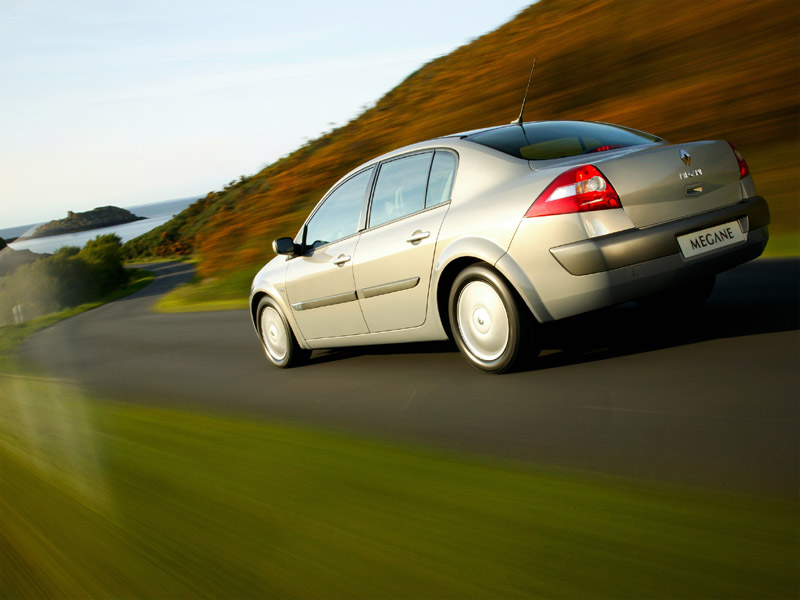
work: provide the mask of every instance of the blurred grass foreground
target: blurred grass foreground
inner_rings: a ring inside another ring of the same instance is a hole
[[[67,383],[15,375],[0,375],[0,464],[2,468],[0,514],[0,595],[4,598],[292,598],[445,598],[580,597],[717,598],[796,597],[798,593],[798,516],[795,502],[646,484],[594,474],[539,469],[516,463],[473,459],[264,423],[97,401]]]

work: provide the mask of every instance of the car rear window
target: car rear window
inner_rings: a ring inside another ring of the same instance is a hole
[[[577,121],[551,121],[526,123],[522,125],[509,125],[468,135],[465,139],[500,151],[515,157],[531,160],[544,160],[567,157],[663,141],[661,138],[642,132],[615,125],[601,123]]]

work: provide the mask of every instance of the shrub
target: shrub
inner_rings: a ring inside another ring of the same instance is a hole
[[[21,306],[25,321],[56,311],[98,299],[126,282],[127,274],[122,264],[121,241],[118,236],[112,234],[97,237],[86,244],[85,248],[66,247],[49,256],[21,266],[8,276],[0,278],[0,326],[14,322],[14,308]]]

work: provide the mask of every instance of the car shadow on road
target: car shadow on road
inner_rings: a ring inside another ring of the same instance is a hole
[[[386,356],[409,355],[443,354],[447,353],[458,354],[458,349],[453,341],[425,342],[363,346],[317,350],[313,351],[309,364],[320,364],[350,359],[361,356]]]
[[[631,302],[618,306],[546,324],[541,327],[543,355],[530,365],[531,370],[544,369],[720,339],[800,330],[800,261],[796,259],[774,259],[754,262],[718,276],[714,293],[705,305],[695,310],[646,310]]]
[[[714,293],[704,306],[693,311],[665,310],[658,312],[644,309],[632,302],[541,325],[538,329],[542,351],[536,360],[522,362],[519,371],[541,370],[698,343],[711,340],[800,330],[800,259],[759,260],[718,276]],[[314,351],[310,364],[338,361],[360,356],[457,353],[457,347],[451,342],[431,342],[427,343],[397,344]]]

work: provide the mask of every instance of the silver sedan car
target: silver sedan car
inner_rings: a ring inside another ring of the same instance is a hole
[[[304,361],[313,349],[360,345],[453,339],[469,363],[484,371],[498,373],[512,369],[522,356],[538,353],[538,325],[629,300],[676,309],[700,304],[711,294],[716,274],[761,255],[768,240],[769,211],[765,200],[757,195],[746,161],[728,141],[703,141],[673,145],[656,136],[612,124],[577,121],[552,121],[515,124],[471,131],[414,144],[373,159],[347,174],[322,198],[294,238],[280,238],[272,244],[277,255],[254,278],[250,298],[251,318],[270,362],[281,368]]]

